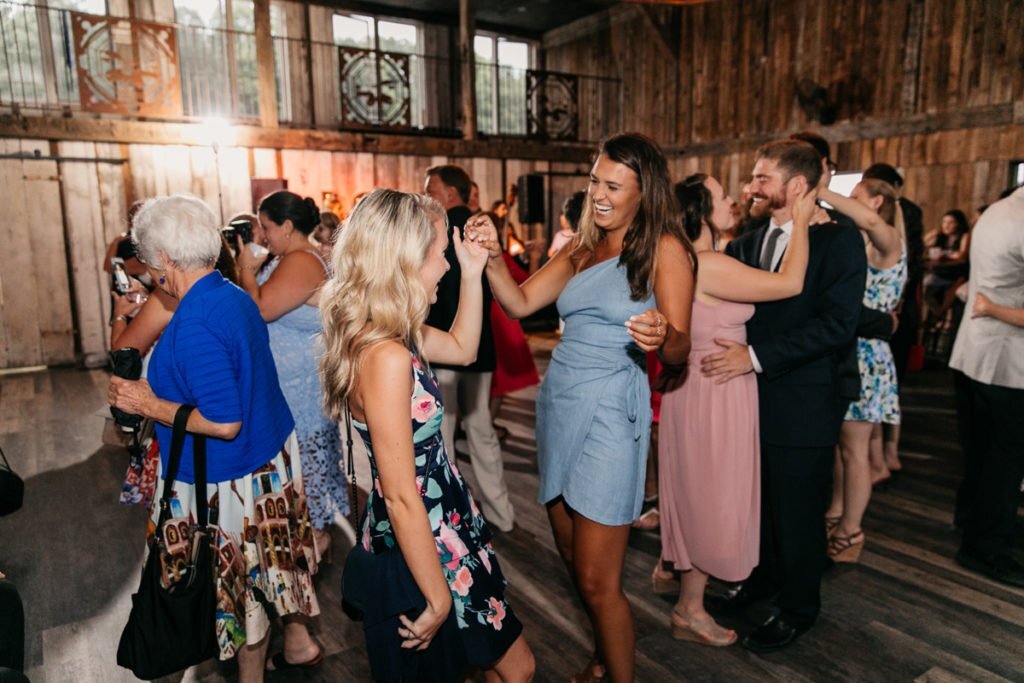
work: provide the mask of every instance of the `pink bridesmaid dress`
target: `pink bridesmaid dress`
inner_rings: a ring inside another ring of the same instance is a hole
[[[659,504],[661,519],[662,558],[681,570],[696,569],[727,582],[746,579],[758,562],[760,522],[760,465],[757,379],[753,372],[720,384],[700,374],[700,358],[722,350],[713,340],[724,338],[746,343],[746,322],[753,314],[755,306],[724,301],[713,305],[694,299],[691,327],[692,345],[685,381],[662,397],[659,448]]]

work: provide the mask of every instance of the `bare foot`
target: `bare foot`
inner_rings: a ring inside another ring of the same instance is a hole
[[[871,481],[872,485],[874,485],[885,481],[891,478],[890,468],[887,467],[883,469],[871,472]]]
[[[581,672],[573,675],[570,679],[570,683],[599,683],[606,677],[606,671],[604,666],[597,659],[592,658]]]

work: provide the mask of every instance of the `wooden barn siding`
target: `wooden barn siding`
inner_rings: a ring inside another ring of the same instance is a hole
[[[614,75],[622,80],[623,127],[644,132],[668,146],[742,137],[815,125],[799,106],[795,85],[805,77],[825,87],[838,105],[838,121],[887,120],[913,114],[933,114],[1012,103],[1024,97],[1024,2],[1020,0],[889,0],[880,3],[867,0],[722,0],[683,8],[616,7],[601,20],[588,19],[548,33],[544,42],[547,68],[583,74]]]
[[[0,368],[72,363],[77,358],[91,364],[102,362],[109,347],[109,276],[101,270],[107,244],[125,229],[127,206],[136,199],[176,193],[190,193],[203,199],[226,220],[236,213],[252,211],[250,177],[288,178],[290,189],[321,203],[323,191],[337,191],[347,211],[355,194],[381,186],[421,192],[427,167],[451,162],[463,166],[479,184],[485,208],[504,195],[503,181],[511,184],[520,174],[548,171],[548,161],[379,154],[231,147],[213,148],[181,145],[118,144],[0,138],[0,152],[9,153],[34,151],[84,159],[125,159],[125,166],[97,161],[0,160],[0,179],[8,192],[10,220],[0,223],[4,244],[22,246],[8,249],[0,262]]]
[[[1007,184],[1009,160],[1024,158],[1024,5],[1023,0],[886,0],[722,0],[683,8],[618,7],[546,34],[544,43],[546,64],[552,70],[617,76],[622,82],[622,129],[647,133],[668,149],[674,179],[699,171],[715,174],[735,197],[750,174],[757,146],[773,135],[810,128],[840,141],[832,153],[842,170],[861,170],[874,161],[885,161],[902,169],[906,177],[905,195],[922,205],[928,228],[949,208],[971,209],[994,200]],[[863,139],[852,140],[810,120],[799,105],[795,86],[804,77],[824,86],[837,101],[839,125],[866,124]],[[908,117],[963,115],[953,130],[897,135],[897,126]],[[996,108],[1017,106],[1006,125],[971,124]],[[594,138],[616,131],[587,129],[584,116],[583,129]],[[716,153],[686,154],[686,147],[695,145]],[[583,112],[597,106],[583,101]]]
[[[944,131],[929,134],[889,137],[837,143],[833,147],[833,155],[841,171],[861,171],[873,162],[887,162],[901,169],[905,178],[904,195],[922,206],[926,230],[937,227],[941,215],[949,209],[960,208],[970,215],[976,207],[993,202],[1008,185],[1009,161],[1024,158],[1024,125],[1005,126]],[[755,160],[755,147],[730,154],[684,156],[670,159],[670,170],[675,181],[697,171],[712,174],[720,180],[732,196],[739,197],[742,186],[748,179]]]

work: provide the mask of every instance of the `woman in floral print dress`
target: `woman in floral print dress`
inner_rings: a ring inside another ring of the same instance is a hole
[[[343,422],[348,411],[368,450],[373,479],[359,542],[375,557],[376,572],[364,624],[373,679],[391,681],[459,681],[468,665],[492,670],[504,681],[529,681],[535,664],[520,623],[504,598],[505,581],[490,542],[490,533],[456,467],[448,458],[440,432],[443,409],[437,384],[425,360],[465,365],[475,358],[482,321],[481,275],[488,256],[484,245],[461,241],[457,230],[452,236],[462,271],[459,312],[449,333],[423,325],[429,304],[436,300],[437,283],[446,270],[447,225],[443,209],[427,197],[390,190],[376,190],[365,197],[352,213],[333,255],[333,276],[321,294],[325,349],[321,367],[327,410],[333,418]],[[401,603],[401,611],[387,609]]]
[[[871,434],[882,423],[899,424],[898,388],[893,357],[887,341],[859,338],[857,352],[861,386],[859,400],[851,405],[844,418],[836,461],[832,500],[826,516],[826,525],[829,530],[828,556],[836,562],[857,562],[866,540],[860,524],[871,496],[869,453]],[[873,309],[891,313],[898,305],[907,276],[907,259],[902,217],[895,188],[880,179],[865,179],[856,185],[848,199],[825,188],[819,192],[819,197],[853,220],[864,235],[868,264],[863,304]]]

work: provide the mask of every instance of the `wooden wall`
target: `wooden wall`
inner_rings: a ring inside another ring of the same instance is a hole
[[[886,162],[902,170],[905,180],[904,195],[923,207],[925,229],[937,228],[942,214],[951,209],[960,208],[970,217],[975,208],[993,202],[1008,185],[1010,160],[1024,160],[1024,125],[1007,125],[995,127],[972,128],[913,135],[897,136],[842,142],[833,145],[833,156],[841,171],[862,170],[872,163]],[[721,181],[733,197],[737,198],[753,167],[756,148],[731,153],[680,155],[670,159],[670,168],[676,181],[694,172],[710,173]]]
[[[355,194],[381,186],[421,192],[427,167],[451,162],[463,166],[479,184],[485,205],[504,196],[503,183],[514,182],[519,174],[548,171],[549,162],[531,160],[358,153],[286,149],[173,145],[104,143],[0,138],[0,153],[39,152],[73,160],[0,160],[0,178],[8,203],[6,219],[0,222],[0,238],[6,246],[0,264],[0,368],[64,364],[80,360],[89,365],[104,363],[109,345],[110,277],[102,270],[107,244],[126,229],[126,209],[134,200],[175,193],[190,193],[204,200],[226,220],[236,213],[253,211],[250,178],[287,178],[291,190],[320,202],[324,191],[337,192],[347,211]]]
[[[623,81],[624,125],[649,134],[669,146],[806,127],[813,124],[798,104],[795,86],[803,78],[824,86],[838,107],[838,121],[884,119],[1010,104],[1024,95],[1024,3],[1020,0],[733,0],[718,0],[682,8],[621,7],[548,33],[544,42],[547,68],[582,73],[615,74]]]
[[[0,368],[62,363],[74,360],[74,339],[65,252],[66,244],[61,211],[61,197],[57,165],[54,161],[38,160],[27,161],[4,159],[0,161],[0,186],[4,188],[5,214],[0,224],[0,240],[4,246],[0,270]],[[50,149],[47,141],[4,139],[0,141],[0,154],[28,153],[40,147],[47,155]]]
[[[752,168],[754,151],[763,142],[798,130],[815,129],[832,141],[841,170],[858,170],[875,161],[886,161],[905,171],[907,196],[922,204],[928,224],[933,226],[942,212],[955,206],[968,210],[995,198],[1006,185],[1008,161],[1024,155],[1024,0],[718,0],[681,8],[621,6],[548,33],[544,41],[547,68],[584,73],[610,72],[622,80],[623,129],[647,132],[665,147],[679,176],[697,170],[714,173],[735,196]],[[804,78],[823,87],[836,107],[836,123],[825,126],[810,117],[797,100],[797,84]]]

